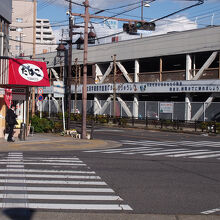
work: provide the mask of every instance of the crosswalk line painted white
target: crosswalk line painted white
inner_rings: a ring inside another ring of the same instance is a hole
[[[11,165],[7,164],[7,167],[10,168],[24,168],[24,165]]]
[[[59,178],[65,179],[63,178],[70,179],[102,179],[98,176],[93,176],[89,175],[85,176],[81,175],[63,175],[59,174],[53,175],[34,174],[17,174],[19,173],[13,174],[12,173],[2,174],[0,172],[0,177],[4,177],[17,178],[23,177],[28,178],[48,178],[61,179]]]
[[[215,153],[213,151],[212,153],[214,154],[208,155],[199,156],[189,157],[192,158],[198,159],[211,158],[220,157],[220,152],[219,151]]]
[[[59,159],[64,160],[81,160],[77,157],[34,157],[26,156],[25,159],[41,160],[43,159],[48,160],[55,160]]]
[[[173,154],[171,155],[185,152],[193,152],[185,149],[170,149],[168,150],[164,150],[154,153],[148,153],[143,155],[150,156],[155,156],[166,155]]]
[[[135,141],[137,142],[123,142],[123,144],[125,144],[136,145],[134,144],[145,146],[161,146],[159,145],[164,146],[176,146],[176,143],[172,142],[161,142],[151,141],[139,142]]]
[[[86,193],[84,192],[93,193],[114,193],[114,190],[113,190],[109,188],[82,188],[64,187],[47,187],[49,186],[41,187],[31,187],[27,186],[25,189],[26,191],[30,191],[35,192],[35,191],[40,192],[77,192]],[[7,192],[14,191],[24,191],[24,187],[22,186],[7,186]],[[6,185],[4,186],[0,186],[0,190],[2,191],[6,189]]]
[[[152,147],[151,149],[142,151],[136,151],[138,152],[134,151],[126,153],[122,153],[122,154],[129,155],[140,154],[149,153],[152,152],[150,153],[154,152],[158,152],[158,150],[162,150],[164,148],[156,148],[153,150],[152,151]]]
[[[111,150],[113,151],[101,152],[104,153],[108,153],[106,154],[111,153],[116,153],[131,152],[142,151],[146,149],[147,151],[149,149],[150,150],[154,149],[151,147],[144,147],[142,148],[134,148],[130,149],[132,148],[128,149],[126,148],[119,150],[121,151],[117,151]],[[153,148],[155,149],[159,149],[160,148]]]
[[[78,160],[77,161],[73,160],[58,160],[60,159],[54,160],[45,160],[43,159],[39,161],[40,160],[35,161],[37,160],[25,160],[21,158],[22,159],[1,159],[0,162],[17,162],[21,161],[25,162],[36,161],[36,163],[45,162],[52,162],[56,161],[54,162],[72,163],[70,162],[75,163],[83,163],[82,161]]]
[[[64,166],[86,166],[86,164],[82,163],[54,163],[50,162],[52,163],[40,162],[25,162],[22,164],[27,165],[49,165]],[[20,163],[14,162],[10,162],[11,165],[21,164]],[[2,165],[8,164],[8,162],[0,162],[0,164],[4,164]]]
[[[133,210],[129,205],[117,204],[61,204],[63,203],[59,204],[41,203],[28,203],[28,208],[37,209],[48,209],[57,210],[55,209],[62,210],[91,210],[108,211],[129,211]],[[0,203],[0,207],[3,207],[4,203]]]
[[[170,157],[183,157],[197,155],[207,154],[211,152],[209,151],[205,151],[199,150],[201,151],[195,151],[197,152],[194,151],[190,153],[179,154],[167,156]]]
[[[45,194],[26,194],[25,197],[25,199],[31,199],[50,200],[83,200],[106,201],[122,201],[122,200],[119,196],[107,195],[65,195],[61,194],[57,195]],[[15,194],[9,193],[7,194],[7,198],[20,199],[24,199],[24,195],[23,194],[13,193]],[[0,194],[0,199],[5,198],[4,195],[5,194]]]
[[[28,184],[61,184],[78,185],[108,185],[104,182],[100,181],[79,181],[63,180],[33,180],[25,179],[25,183]],[[23,183],[23,180],[19,179],[7,179],[7,181],[4,179],[0,179],[0,183]]]
[[[37,169],[30,169],[16,168],[18,169],[12,168],[9,168],[5,169],[0,169],[0,172],[13,172],[20,173],[18,172],[31,173],[55,173],[60,174],[58,173],[65,174],[63,173],[74,174],[95,174],[95,172],[93,171],[88,171],[72,170],[73,169],[69,170],[45,170],[41,169],[43,170]]]
[[[63,160],[39,158],[37,162],[32,158],[27,159],[22,157],[18,158],[8,156],[5,161],[1,160],[0,162],[5,162],[6,168],[0,170],[0,183],[2,183],[0,187],[2,203],[0,203],[0,207],[5,208],[27,208],[53,210],[99,210],[122,211],[128,211],[133,209],[128,204],[122,204],[123,199],[115,194],[114,190],[108,188],[106,183],[102,181],[100,177],[95,175],[95,171],[83,170],[88,166],[85,164],[81,171],[81,166],[76,166],[83,164],[76,161],[75,162]],[[40,166],[45,164],[52,165],[63,165],[70,164],[74,166],[74,168],[61,170],[57,168],[55,169],[24,169],[26,164],[35,164]],[[75,188],[71,186],[76,185]],[[39,202],[40,200],[45,202]],[[89,204],[86,203],[87,200]]]

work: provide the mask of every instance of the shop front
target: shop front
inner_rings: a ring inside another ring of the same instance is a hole
[[[35,61],[19,59],[9,58],[2,58],[0,61],[0,122],[0,138],[5,136],[6,129],[6,125],[5,118],[7,109],[13,104],[17,106],[15,112],[17,116],[17,120],[18,124],[16,125],[14,137],[18,136],[20,128],[22,123],[28,124],[28,116],[30,97],[30,92],[32,87],[50,86],[47,70],[46,63],[44,62]]]

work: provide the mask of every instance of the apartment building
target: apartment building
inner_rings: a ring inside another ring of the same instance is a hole
[[[52,30],[51,25],[48,19],[37,19],[36,22],[36,37],[37,49],[36,47],[37,53],[44,53],[51,52],[56,50],[57,45],[55,45],[56,41],[55,42],[55,37]],[[45,44],[47,45],[44,45]]]
[[[11,55],[15,57],[33,55],[33,24],[34,16],[33,18],[34,2],[31,0],[12,0],[12,22],[10,28],[10,49]],[[55,40],[49,20],[45,19],[36,19],[36,54],[38,54],[52,51],[56,49],[56,46],[54,46]]]
[[[11,22],[12,12],[11,14],[12,8],[12,0],[4,1],[6,0],[0,0],[0,6],[1,4],[0,11],[0,56],[6,56],[8,55],[9,47],[9,25]]]

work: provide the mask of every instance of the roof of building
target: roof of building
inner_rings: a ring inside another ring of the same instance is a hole
[[[211,26],[206,28],[200,29],[191,30],[180,32],[174,32],[166,34],[148,37],[137,39],[128,40],[109,44],[97,45],[89,47],[88,56],[88,63],[97,63],[108,62],[112,61],[112,57],[115,53],[117,56],[117,60],[123,61],[124,60],[131,60],[143,58],[156,57],[173,55],[182,54],[187,54],[210,51],[216,51],[220,50],[220,26]],[[79,50],[73,49],[73,63],[76,57],[81,63],[83,60],[83,50]],[[49,54],[44,54],[45,59],[49,61],[48,66],[54,66],[54,58],[56,55],[56,53],[51,53]]]

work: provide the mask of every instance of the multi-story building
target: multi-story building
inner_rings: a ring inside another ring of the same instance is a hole
[[[93,46],[88,48],[88,62],[87,87],[88,99],[92,103],[88,109],[91,109],[94,114],[113,114],[112,101],[115,94],[117,103],[117,115],[138,117],[140,116],[144,117],[154,113],[162,117],[170,117],[181,120],[220,120],[219,102],[220,92],[220,60],[219,56],[220,46],[219,38],[220,34],[220,27],[210,27],[180,32],[176,32],[155,36],[130,40],[107,44]],[[58,74],[53,77],[55,81],[58,75],[62,75],[59,67],[60,63],[55,53],[50,53],[43,55],[48,62],[48,66],[52,71],[55,70]],[[82,62],[83,60],[83,51],[74,49],[72,53],[72,62],[73,66],[76,58]],[[75,87],[75,78],[74,73],[71,82],[72,102],[74,102]],[[80,103],[82,91],[82,85],[77,85],[77,103]],[[117,70],[114,78],[114,72],[112,56],[116,54],[116,62]],[[54,94],[53,87],[49,93]],[[81,106],[78,107],[81,113]],[[80,77],[81,83],[83,77]]]
[[[36,24],[36,37],[37,49],[37,53],[45,53],[55,51],[56,47],[57,47],[54,34],[53,33],[53,29],[52,31],[51,25],[48,19],[37,19]],[[40,45],[41,44],[43,45]]]
[[[33,55],[33,24],[34,16],[33,18],[34,2],[31,0],[12,0],[12,23],[10,29],[10,47],[11,55],[16,57],[22,55],[22,56]],[[54,46],[55,40],[49,20],[45,19],[37,19],[36,26],[36,54],[48,52],[55,50],[56,46]]]
[[[0,11],[0,56],[7,55],[8,55],[9,45],[8,39],[9,35],[9,25],[11,22],[12,12],[11,14],[12,8],[12,0],[4,1],[5,0],[0,0],[0,6],[1,4]]]
[[[12,0],[6,0],[8,1],[2,0],[0,0],[0,6],[1,4],[0,11],[0,56],[7,56],[8,54],[9,48],[9,44],[8,40],[9,36],[9,24],[11,23],[12,5]],[[5,128],[5,120],[4,116],[6,111],[6,108],[4,98],[4,89],[2,88],[0,88],[0,137],[4,136],[3,135],[3,132]],[[1,76],[2,75],[5,74],[4,70],[3,70],[5,67],[5,62],[0,57],[0,73],[2,72]]]
[[[12,56],[18,56],[21,54],[31,54],[33,50],[33,45],[24,43],[22,42],[33,42],[33,15],[34,5],[32,0],[12,0],[12,22],[10,28],[10,39],[11,37],[10,44],[10,51]]]

